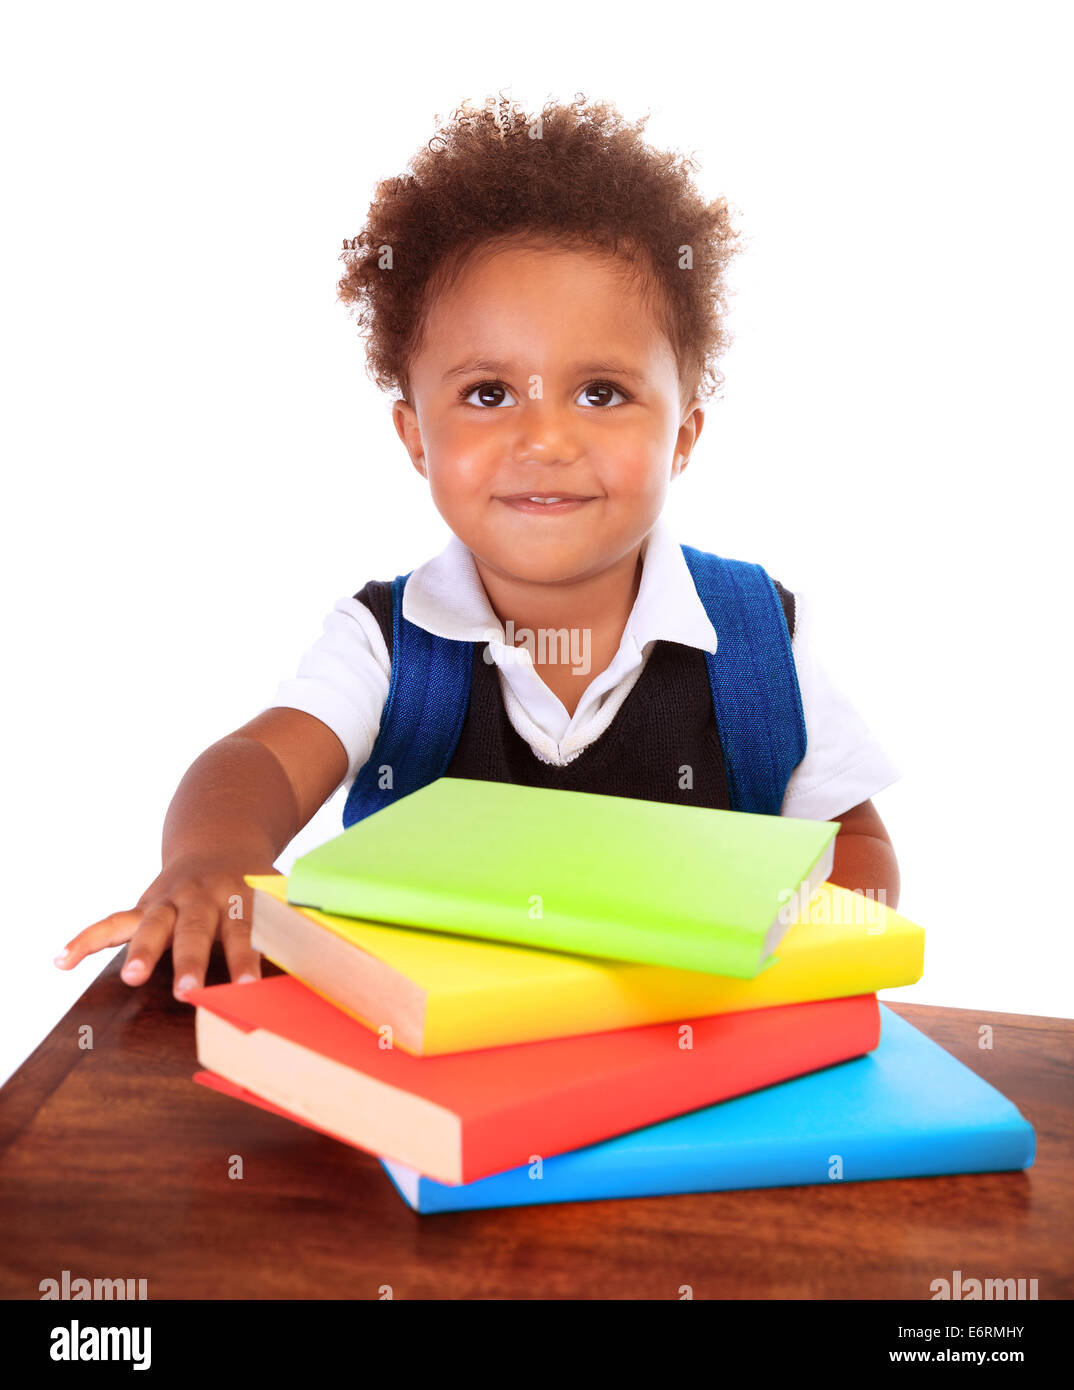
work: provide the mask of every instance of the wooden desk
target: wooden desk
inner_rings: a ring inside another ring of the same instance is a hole
[[[1074,1208],[1074,1021],[897,1004],[890,1006],[1009,1096],[1037,1131],[1036,1164],[1025,1172],[914,1179],[512,1208],[419,1217],[406,1206],[373,1156],[195,1084],[194,1009],[171,998],[169,959],[146,986],[131,989],[119,979],[120,953],[0,1092],[0,1296],[36,1300],[44,1278],[146,1278],[149,1299],[378,1299],[385,1284],[397,1299],[678,1299],[685,1283],[697,1299],[931,1299],[930,1281],[951,1275],[1037,1278],[1039,1300],[1074,1297],[1071,1219]],[[226,981],[226,967],[216,947],[207,983]],[[994,1027],[993,1051],[977,1049],[980,1024]],[[243,1158],[243,1179],[228,1178],[230,1156]],[[93,1027],[93,1050],[79,1049],[79,1029]]]

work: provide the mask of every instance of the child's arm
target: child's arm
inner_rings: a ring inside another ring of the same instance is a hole
[[[133,908],[116,912],[79,932],[55,963],[69,969],[93,951],[130,941],[122,976],[131,985],[147,980],[169,943],[172,947],[175,995],[203,983],[212,943],[219,930],[232,979],[260,976],[260,958],[250,945],[251,892],[242,875],[273,872],[274,860],[346,777],[349,759],[339,738],[323,722],[297,709],[278,707],[267,710],[202,753],[185,773],[166,813],[162,846],[162,870]]]
[[[852,891],[864,892],[871,889],[878,899],[893,909],[897,907],[900,884],[898,864],[888,833],[871,800],[867,800],[839,816],[830,818],[841,823],[835,845],[834,865],[829,881]],[[880,899],[878,890],[883,890],[884,897]]]

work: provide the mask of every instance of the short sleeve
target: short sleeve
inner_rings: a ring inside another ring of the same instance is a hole
[[[337,735],[348,756],[348,770],[343,785],[350,784],[369,757],[377,737],[390,683],[390,657],[376,618],[364,604],[351,597],[339,598],[324,621],[322,635],[302,656],[295,677],[280,682],[274,700],[264,708],[285,707],[301,710],[321,720]]]
[[[809,603],[795,593],[795,631],[792,644],[803,707],[807,739],[806,755],[789,778],[781,808],[781,815],[828,821],[870,798],[899,779],[901,772],[875,737],[853,703],[825,671],[813,648]]]

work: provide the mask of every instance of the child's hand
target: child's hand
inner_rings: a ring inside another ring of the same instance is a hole
[[[232,981],[241,982],[260,978],[260,955],[250,946],[252,891],[244,881],[242,872],[275,872],[259,867],[237,871],[232,864],[186,859],[172,862],[147,889],[134,908],[116,912],[81,931],[55,960],[56,966],[68,970],[93,951],[130,941],[121,976],[127,984],[138,985],[148,980],[164,951],[171,944],[174,970],[173,993],[180,1000],[188,989],[203,985],[212,943],[220,933]]]
[[[174,970],[173,992],[180,1000],[189,989],[203,985],[212,944],[219,933],[233,982],[260,978],[260,955],[249,945],[253,894],[242,876],[274,874],[274,860],[346,777],[349,756],[337,735],[316,717],[288,707],[272,707],[205,750],[187,770],[167,810],[162,837],[163,870],[132,909],[113,913],[78,934],[54,963],[67,970],[96,950],[130,941],[121,977],[132,986],[146,982],[166,948],[171,945]]]

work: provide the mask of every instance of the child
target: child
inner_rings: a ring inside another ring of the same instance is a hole
[[[393,424],[454,536],[443,553],[394,583],[374,582],[336,604],[319,639],[269,708],[204,752],[184,775],[164,820],[162,871],[132,909],[115,913],[76,935],[56,964],[69,969],[88,953],[129,940],[123,979],[142,984],[171,944],[176,998],[203,982],[212,940],[220,933],[232,980],[257,979],[261,960],[250,946],[248,873],[268,873],[289,842],[340,785],[349,784],[345,825],[442,773],[841,821],[832,881],[898,902],[898,870],[889,838],[869,798],[898,775],[852,708],[827,680],[809,651],[807,617],[796,596],[759,569],[679,545],[660,517],[669,484],[685,469],[704,422],[701,394],[721,383],[713,363],[726,344],[724,271],[735,247],[725,199],[706,204],[690,181],[688,163],[653,150],[611,106],[576,100],[527,123],[506,100],[461,109],[399,177],[379,184],[363,235],[345,246],[340,298],[361,308],[371,375],[397,394]]]

